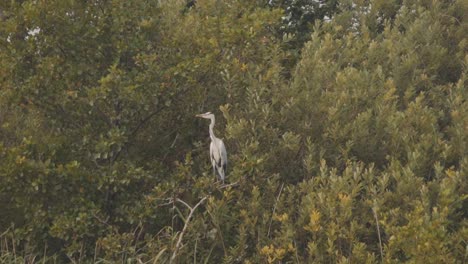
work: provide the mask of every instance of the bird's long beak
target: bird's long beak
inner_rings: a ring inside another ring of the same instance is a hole
[[[196,117],[201,117],[201,114],[197,114],[197,115],[194,116]]]

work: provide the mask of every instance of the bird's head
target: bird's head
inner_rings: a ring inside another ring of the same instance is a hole
[[[213,115],[211,112],[207,112],[202,114],[197,114],[196,117],[197,117],[208,119],[212,119],[210,118],[214,117],[214,113]]]

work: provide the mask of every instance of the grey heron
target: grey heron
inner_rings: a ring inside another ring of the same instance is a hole
[[[209,126],[209,134],[211,139],[210,150],[210,158],[212,165],[214,174],[224,183],[226,175],[227,159],[227,154],[225,146],[222,140],[218,138],[214,135],[213,129],[215,122],[215,116],[211,112],[207,112],[207,113],[195,115],[199,117],[212,120]]]

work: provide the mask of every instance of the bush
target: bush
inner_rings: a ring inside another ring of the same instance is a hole
[[[296,9],[308,3],[202,0],[188,5],[186,1],[119,1],[65,2],[16,1],[0,4],[0,125],[0,262],[79,262],[178,263],[193,262],[216,263],[401,263],[464,263],[467,251],[468,102],[467,98],[466,7],[462,1],[439,2],[418,0],[398,1],[339,1],[330,5],[329,20],[318,10],[313,28],[304,28],[307,19],[290,16],[300,28],[291,27],[297,46],[285,35],[284,18],[291,4]],[[215,134],[224,139],[228,152],[228,184],[215,183],[208,157],[209,141],[207,123],[194,119],[195,114],[208,111],[216,113]]]

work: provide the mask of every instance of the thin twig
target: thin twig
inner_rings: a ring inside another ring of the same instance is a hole
[[[272,224],[273,217],[275,213],[278,201],[279,201],[280,197],[281,194],[284,186],[284,184],[283,182],[280,188],[280,190],[276,199],[275,203],[270,220],[267,236],[268,237],[270,237],[271,226]]]
[[[100,242],[96,242],[95,245],[94,255],[93,259],[93,263],[96,263],[96,261],[98,253],[98,243]]]
[[[0,233],[0,237],[2,237],[7,234],[10,230],[11,227],[7,228],[1,235]]]
[[[376,221],[378,235],[379,245],[380,252],[382,264],[384,261],[383,252],[381,238],[380,228],[379,225],[377,213],[375,208],[372,208],[373,213]]]
[[[16,243],[14,233],[13,231],[12,236],[13,234],[12,239],[12,246],[13,252],[15,263],[17,263],[16,251],[16,247],[15,245]]]
[[[81,262],[83,255],[84,245],[84,241],[81,242],[81,247],[80,249],[78,263],[82,263]]]
[[[230,184],[224,185],[220,185],[219,189],[222,189],[235,186],[239,185],[239,182],[235,182]]]
[[[139,228],[140,226],[139,231],[135,240],[135,249],[137,248],[137,244],[140,238],[142,233],[143,233],[144,229],[144,227],[142,223],[141,222],[140,220],[138,227],[139,225]]]
[[[163,248],[156,256],[154,259],[153,264],[155,264],[159,263],[158,261],[159,259],[163,254],[166,250],[168,248]]]
[[[172,205],[173,203],[173,201],[169,201],[169,202],[162,204],[157,205],[158,209],[160,207],[169,206],[167,205]]]
[[[297,244],[295,240],[292,242],[294,242],[295,250],[295,254],[296,260],[297,262],[295,263],[300,263],[299,260],[297,246]]]
[[[110,217],[108,215],[106,219],[107,220],[103,220],[97,216],[97,215],[93,213],[92,216],[99,221],[99,222],[108,226],[110,226],[108,222]]]
[[[8,252],[9,254],[9,247],[7,238],[5,236],[4,241],[4,245],[2,242],[0,249],[2,251]],[[1,235],[0,237],[1,239]]]
[[[196,264],[197,261],[196,260],[197,251],[198,237],[197,237],[195,242],[194,257],[194,262],[192,263]]]
[[[197,208],[199,206],[208,198],[206,197],[205,197],[201,199],[193,208],[183,201],[177,198],[177,200],[185,205],[189,208],[190,208],[190,212],[186,219],[185,224],[180,234],[173,253],[170,260],[170,264],[171,262],[172,264],[176,257],[182,241],[182,239],[188,227],[188,225],[193,214]]]
[[[174,222],[176,217],[175,212],[176,214],[176,208],[177,208],[175,203],[176,203],[174,198],[171,198],[172,202],[172,207],[171,214],[172,212],[171,223],[171,237],[175,236],[174,235],[174,227],[175,223]],[[175,193],[174,196],[175,198]],[[171,245],[172,247],[172,242]]]
[[[69,259],[67,260],[71,260],[69,261],[74,264],[77,263],[74,259],[71,258],[69,254],[66,254],[66,257]]]
[[[46,262],[47,250],[47,241],[45,244],[43,256],[43,264],[47,263]]]
[[[187,204],[187,203],[182,200],[178,198],[175,200],[183,204],[191,211],[194,209]]]
[[[173,148],[175,145],[176,141],[178,138],[179,134],[177,133],[173,142],[170,147],[171,148]]]
[[[171,150],[172,149],[173,149],[175,145],[179,135],[177,132],[174,140],[171,145],[170,144],[169,150],[166,151],[162,159],[164,161],[165,161]],[[170,133],[169,136],[173,134],[174,133]]]

